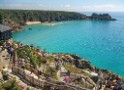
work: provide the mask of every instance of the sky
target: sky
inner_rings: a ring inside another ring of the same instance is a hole
[[[70,11],[85,12],[124,12],[124,0],[0,0],[0,9],[16,9],[31,10],[49,10],[64,11]]]

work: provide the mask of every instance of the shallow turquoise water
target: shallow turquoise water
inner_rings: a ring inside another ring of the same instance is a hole
[[[113,16],[114,17],[118,19],[118,21],[70,21],[54,23],[56,25],[51,26],[38,24],[39,25],[33,25],[25,26],[24,28],[25,30],[21,32],[17,32],[13,33],[13,39],[17,41],[19,41],[25,44],[33,44],[36,46],[38,46],[43,49],[45,48],[48,52],[59,52],[76,54],[82,57],[91,61],[93,65],[97,66],[97,67],[111,70],[116,73],[120,74],[120,75],[124,76],[124,31],[124,14],[122,13],[114,13]],[[31,26],[32,30],[28,30]]]

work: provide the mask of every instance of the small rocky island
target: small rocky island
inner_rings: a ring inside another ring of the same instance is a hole
[[[18,31],[22,30],[21,26],[26,25],[26,22],[45,22],[60,21],[75,20],[105,20],[109,21],[114,20],[116,19],[114,19],[108,14],[96,14],[94,13],[90,16],[85,15],[80,13],[72,12],[56,11],[47,11],[31,10],[0,10],[0,23],[11,27],[11,29],[12,27],[14,31]]]
[[[108,14],[99,14],[93,13],[90,17],[91,20],[117,20],[113,18]]]

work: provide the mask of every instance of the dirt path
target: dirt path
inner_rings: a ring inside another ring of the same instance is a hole
[[[10,61],[10,56],[6,50],[4,52],[3,50],[0,54],[0,69],[4,68],[3,67],[3,66],[7,68],[8,68]]]
[[[38,89],[28,85],[22,81],[19,77],[13,74],[10,74],[8,75],[14,78],[16,78],[16,80],[20,86],[21,86],[25,89],[22,90],[27,90],[28,87],[29,89],[30,90],[41,90],[43,89]]]
[[[8,68],[9,66],[10,60],[10,56],[6,50],[5,50],[1,52],[0,53],[0,78],[2,78],[1,72],[3,68],[4,67],[8,69],[10,68]]]

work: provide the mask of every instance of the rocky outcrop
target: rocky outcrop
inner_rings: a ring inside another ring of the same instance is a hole
[[[93,13],[90,17],[91,20],[115,20],[117,19],[113,19],[109,14],[99,14]]]
[[[112,76],[114,75],[115,77],[117,75],[118,77],[118,75],[106,69],[101,69],[96,67],[91,64],[89,60],[85,60],[78,56],[73,54],[74,55],[70,54],[69,56],[71,57],[67,59],[68,58],[64,58],[67,60],[65,61],[72,64],[78,68],[83,69],[88,69],[92,71],[94,71],[99,74],[102,74],[100,73]]]
[[[80,57],[76,55],[72,54],[69,55],[74,59],[72,60],[73,59],[69,59],[69,63],[70,62],[77,67],[83,69],[89,68],[89,69],[93,70],[93,68],[91,64],[90,65],[90,61],[86,60],[84,60]]]

